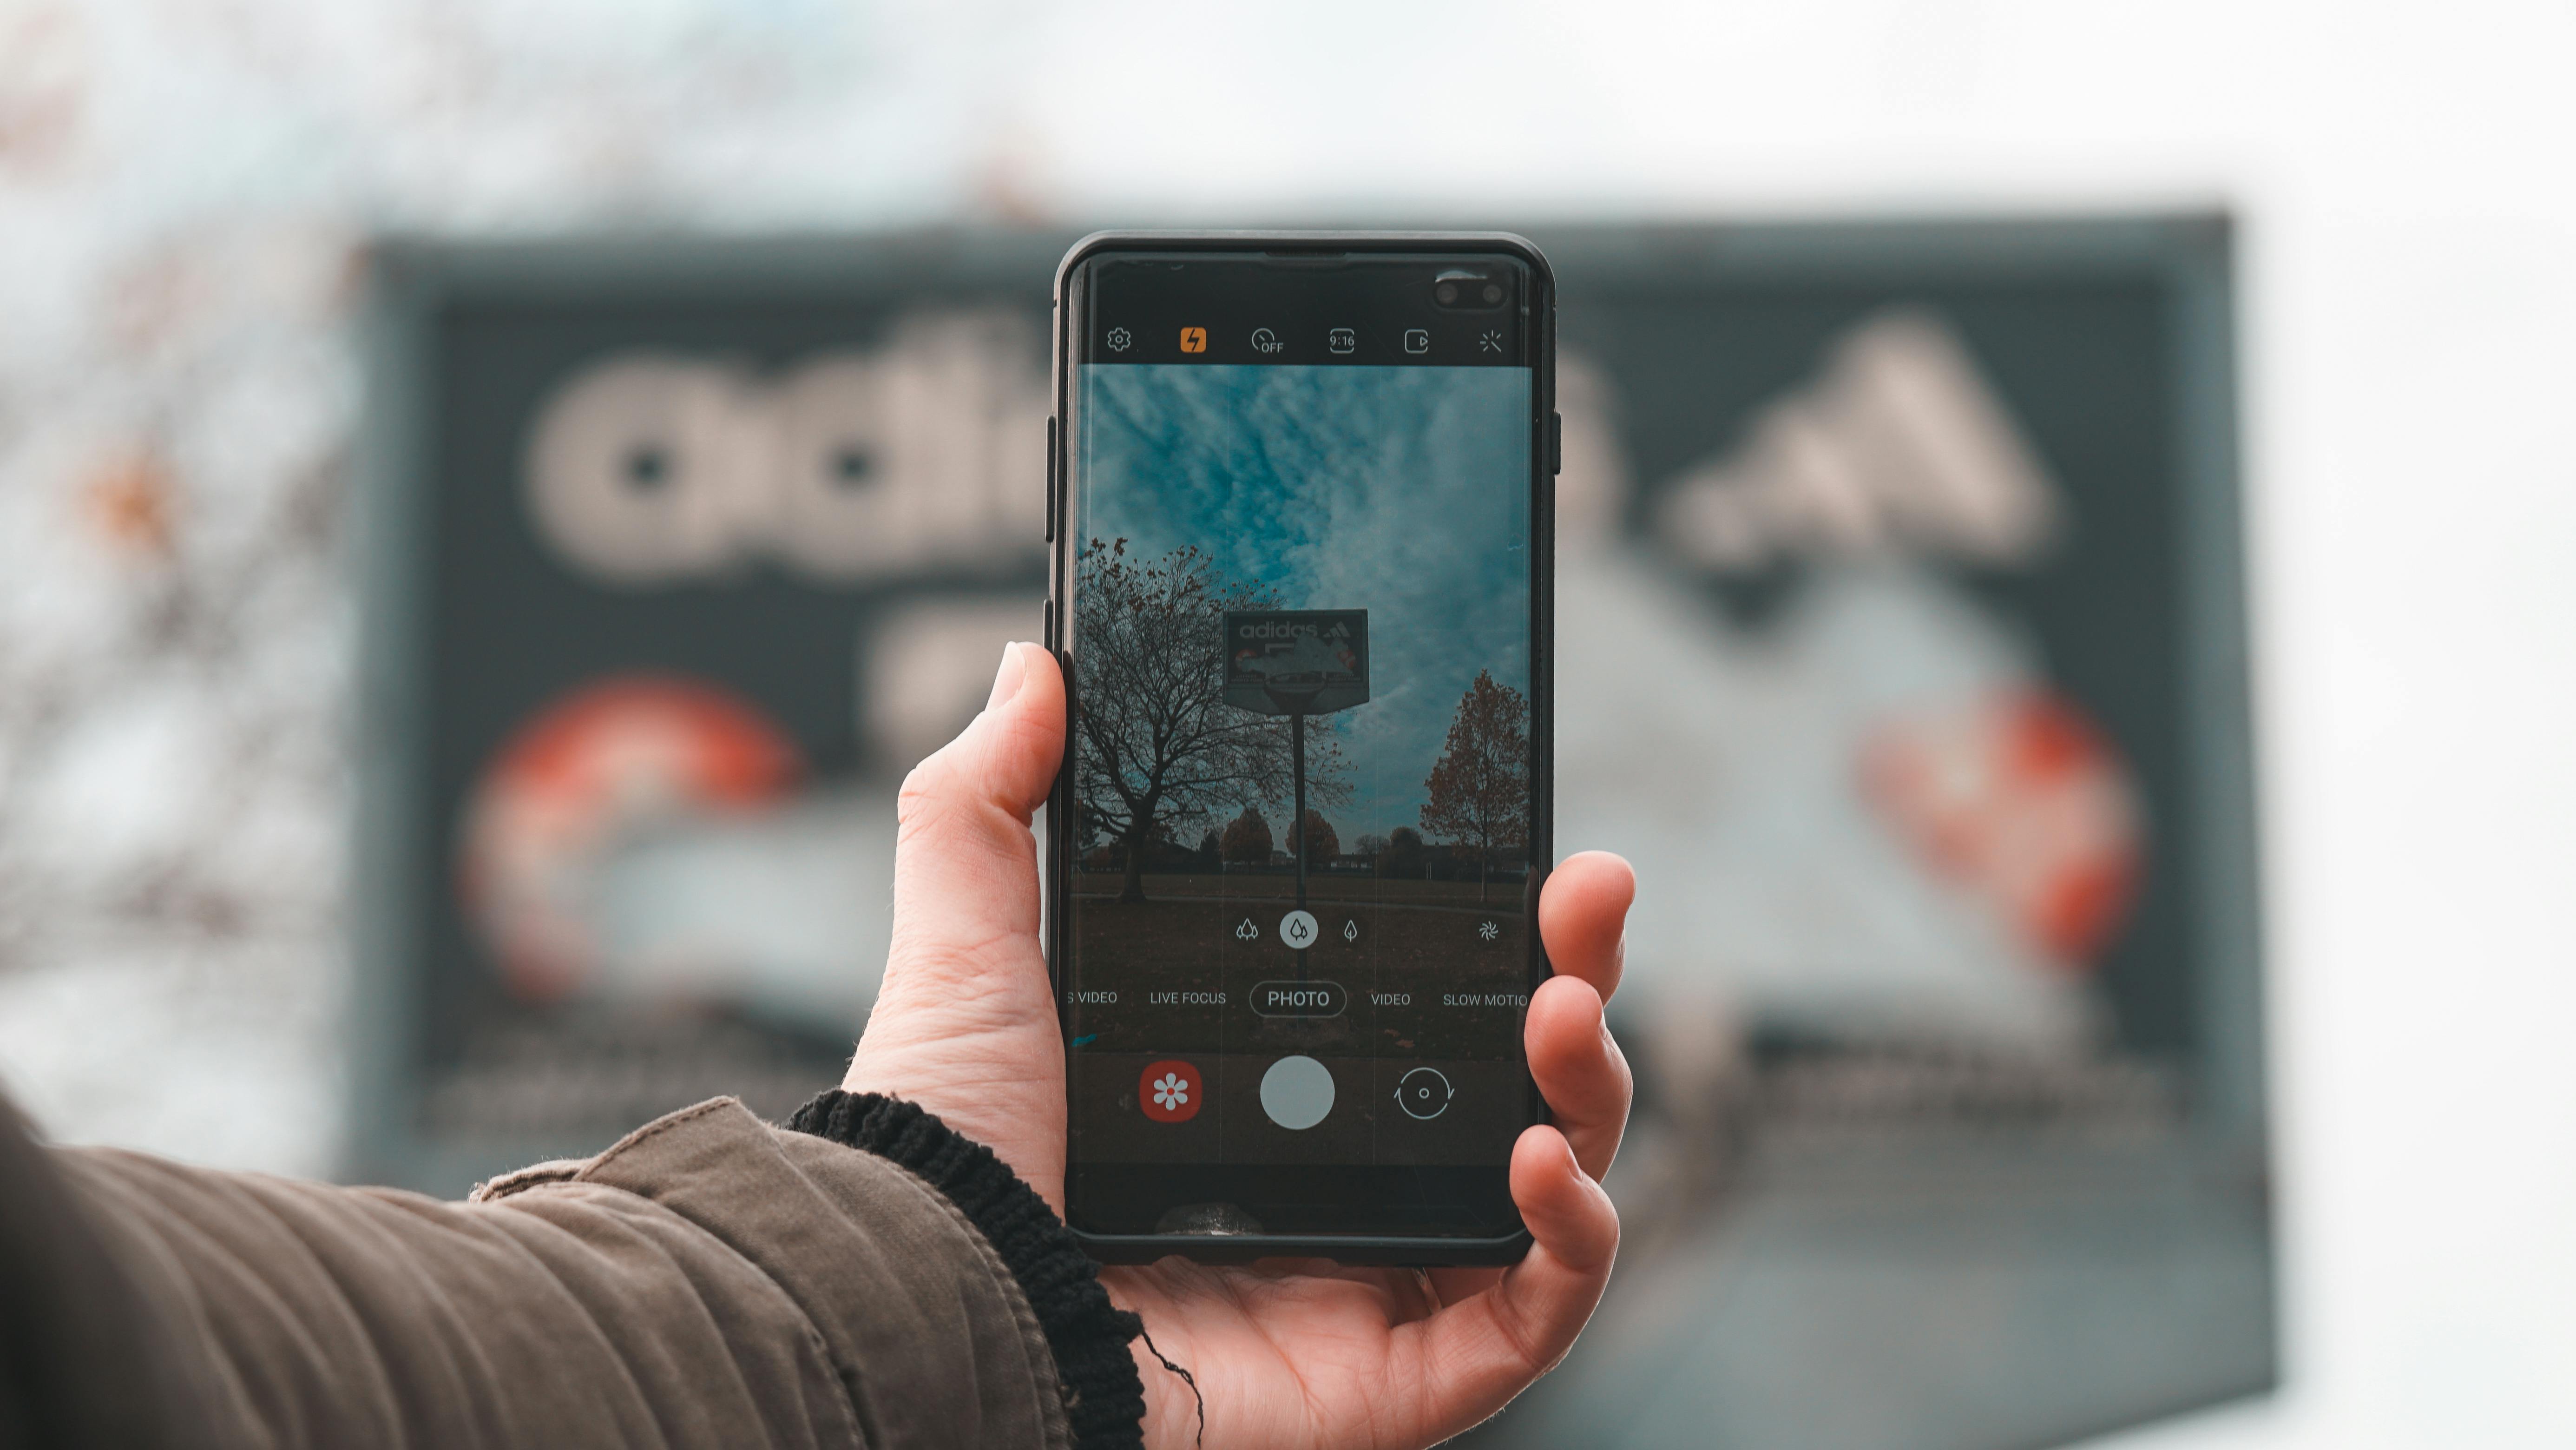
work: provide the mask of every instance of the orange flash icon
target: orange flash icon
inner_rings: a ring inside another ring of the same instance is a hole
[[[1180,350],[1185,353],[1203,353],[1207,346],[1207,333],[1205,327],[1183,327],[1180,332]]]

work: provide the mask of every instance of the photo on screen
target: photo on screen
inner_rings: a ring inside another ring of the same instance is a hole
[[[1517,1017],[1525,990],[1530,774],[1529,372],[1519,368],[1090,364],[1082,370],[1076,432],[1075,791],[1072,1003],[1077,1140],[1087,1161],[1500,1162],[1521,1119]],[[1313,1057],[1333,1078],[1311,1125],[1284,1128],[1272,1065],[1290,1053]],[[1200,1093],[1215,1111],[1176,1113],[1172,1093]]]

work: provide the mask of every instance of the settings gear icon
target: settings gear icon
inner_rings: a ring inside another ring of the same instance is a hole
[[[1127,328],[1120,326],[1111,328],[1106,335],[1105,340],[1107,347],[1114,352],[1123,352],[1133,344],[1133,335]]]

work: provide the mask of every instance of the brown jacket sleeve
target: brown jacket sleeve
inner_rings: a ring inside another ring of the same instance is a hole
[[[766,1125],[727,1098],[663,1117],[591,1160],[540,1165],[482,1187],[468,1203],[195,1169],[127,1152],[64,1149],[53,1154],[74,1203],[135,1289],[151,1351],[191,1398],[189,1443],[232,1445],[966,1447],[1074,1444],[1047,1333],[991,1243],[944,1194],[889,1158]]]

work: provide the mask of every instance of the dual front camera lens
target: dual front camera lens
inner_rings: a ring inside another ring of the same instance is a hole
[[[1445,273],[1436,279],[1432,295],[1436,304],[1443,307],[1488,308],[1501,305],[1507,297],[1507,289],[1498,281],[1480,274]]]

